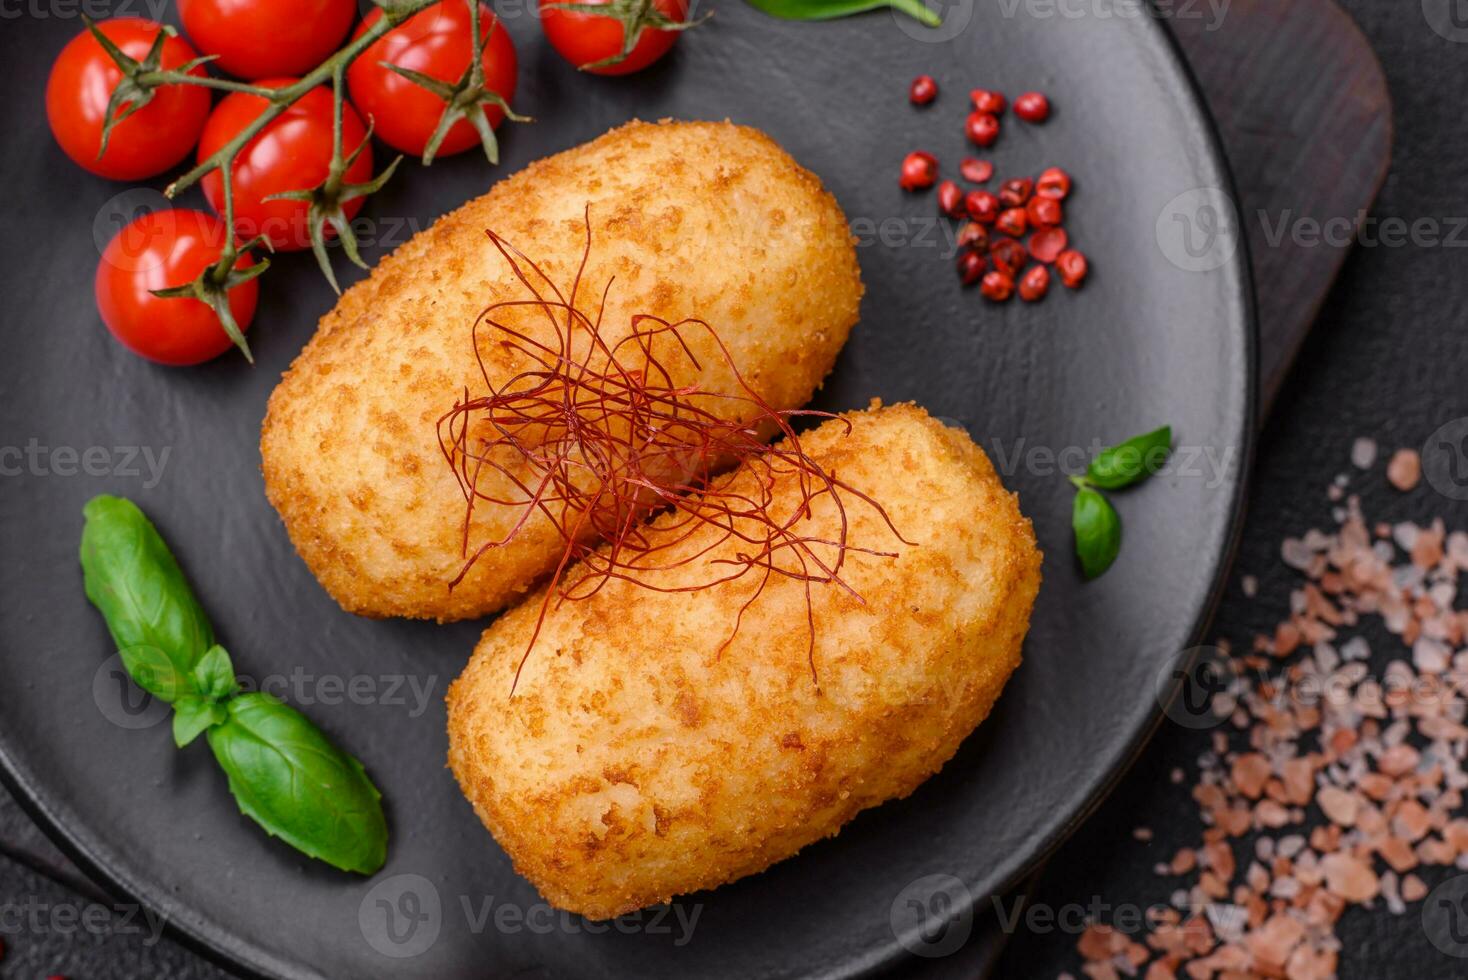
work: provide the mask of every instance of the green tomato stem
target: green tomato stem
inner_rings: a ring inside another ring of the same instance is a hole
[[[335,78],[375,41],[405,18],[432,5],[437,0],[406,0],[394,8],[395,17],[383,16],[362,34],[295,83],[275,90],[267,90],[271,105],[223,146],[166,188],[164,194],[171,199],[215,169],[228,170],[238,153],[266,126],[307,93],[329,79]],[[218,87],[199,77],[185,74],[169,80],[181,84],[204,84],[209,87]],[[339,136],[342,99],[343,95],[338,87],[334,92],[337,131]],[[340,159],[340,141],[338,137],[336,158]]]

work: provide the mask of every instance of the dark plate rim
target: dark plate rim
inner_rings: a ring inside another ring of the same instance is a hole
[[[1197,645],[1207,633],[1226,588],[1241,538],[1257,440],[1259,419],[1259,351],[1257,301],[1248,236],[1239,235],[1239,249],[1222,269],[1231,269],[1237,279],[1238,293],[1233,299],[1243,318],[1245,375],[1245,400],[1236,443],[1241,447],[1239,472],[1230,501],[1228,524],[1209,571],[1212,586],[1197,607],[1184,650]],[[976,919],[984,914],[981,905],[991,895],[1005,894],[1019,886],[1027,877],[1040,871],[1052,855],[1099,809],[1143,753],[1165,718],[1161,698],[1156,698],[1147,716],[1120,751],[1110,759],[1101,778],[1092,784],[1084,799],[1034,846],[1014,853],[1028,855],[1010,860],[997,888],[976,895],[971,888],[966,906]],[[1174,34],[1165,26],[1153,0],[1146,0],[1150,15],[1139,18],[1161,47],[1178,87],[1174,90],[1190,112],[1188,118],[1201,142],[1206,165],[1214,172],[1204,178],[1214,180],[1235,201],[1239,200],[1233,169],[1223,149],[1220,130],[1197,77]],[[895,935],[892,942],[825,976],[830,980],[854,980],[885,975],[910,958]],[[1176,680],[1167,687],[1168,702],[1175,696],[1182,680]]]
[[[111,893],[131,899],[162,914],[164,933],[190,950],[241,976],[271,980],[276,977],[313,977],[319,974],[302,972],[257,944],[245,942],[217,922],[189,922],[190,910],[145,882],[131,880],[93,855],[93,835],[67,826],[60,814],[46,804],[27,771],[0,740],[0,782],[57,848],[89,877]],[[1240,468],[1229,504],[1229,523],[1210,569],[1212,586],[1195,611],[1187,644],[1196,644],[1207,630],[1223,594],[1242,531],[1244,508],[1256,445],[1258,406],[1258,349],[1256,301],[1248,242],[1240,235],[1240,248],[1225,267],[1239,282],[1235,303],[1243,316],[1246,399],[1236,443],[1242,447]],[[1095,812],[1134,764],[1162,722],[1163,712],[1156,704],[1119,753],[1106,762],[1105,771],[1065,819],[1058,821],[1026,855],[1010,861],[994,894],[1009,891],[1035,871]],[[1222,146],[1218,126],[1178,42],[1149,1],[1152,15],[1140,19],[1163,53],[1165,67],[1179,84],[1175,92],[1188,110],[1189,124],[1202,144],[1203,162],[1212,173],[1204,173],[1237,199],[1235,178]],[[856,957],[827,976],[834,978],[872,977],[898,967],[907,956],[895,934],[891,942]],[[980,902],[989,895],[970,895],[968,906],[978,915]]]

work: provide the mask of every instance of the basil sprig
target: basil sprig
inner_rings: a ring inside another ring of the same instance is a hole
[[[912,17],[928,27],[939,27],[942,23],[942,17],[926,6],[923,0],[746,0],[750,5],[771,16],[783,19],[813,21],[835,19],[886,7],[891,8]]]
[[[372,874],[386,863],[387,830],[380,795],[358,761],[332,744],[325,734],[295,709],[263,693],[242,693],[228,652],[214,641],[213,628],[164,540],[140,509],[124,498],[98,496],[85,505],[81,555],[86,595],[103,615],[129,674],[140,687],[173,707],[173,737],[180,749],[204,734],[242,811],[267,831],[304,853],[343,870]]]
[[[1119,553],[1121,538],[1120,520],[1114,508],[1106,497],[1099,491],[1080,485],[1073,507],[1073,528],[1077,555],[1086,579],[1094,579],[1105,573],[1114,562]]]
[[[261,691],[232,697],[226,704],[228,719],[207,729],[207,741],[228,778],[230,788],[242,811],[265,829],[297,849],[344,870],[372,874],[386,863],[386,827],[379,794],[359,762],[333,745],[322,732],[297,710]]]
[[[1118,490],[1135,484],[1158,472],[1170,454],[1172,438],[1171,426],[1165,426],[1152,432],[1138,436],[1104,450],[1090,463],[1085,476],[1086,482],[1101,489]]]
[[[1172,432],[1168,425],[1103,450],[1091,461],[1084,475],[1070,477],[1077,491],[1073,507],[1072,522],[1076,551],[1083,573],[1087,579],[1094,579],[1105,573],[1117,559],[1121,542],[1121,522],[1116,510],[1101,490],[1119,490],[1139,484],[1160,470],[1171,450]]]

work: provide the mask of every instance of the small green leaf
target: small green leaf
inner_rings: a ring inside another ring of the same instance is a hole
[[[158,647],[144,644],[119,650],[124,667],[129,676],[136,685],[166,703],[171,703],[195,691],[191,676],[180,670],[172,658]]]
[[[927,7],[923,0],[746,0],[754,7],[771,16],[784,19],[814,21],[840,18],[885,7],[889,7],[907,15],[930,27],[942,26],[942,16]]]
[[[194,668],[193,677],[195,686],[201,696],[218,701],[227,698],[234,693],[236,686],[236,678],[230,657],[224,648],[216,644],[209,649]]]
[[[1171,448],[1172,434],[1170,426],[1165,426],[1152,432],[1132,438],[1116,446],[1105,449],[1090,463],[1085,478],[1093,486],[1109,490],[1115,490],[1130,486],[1143,480],[1159,471],[1166,460]]]
[[[173,736],[177,747],[183,748],[195,740],[198,736],[211,727],[224,723],[229,717],[227,708],[223,705],[199,696],[192,695],[180,699],[174,705],[173,726]]]
[[[257,822],[270,835],[277,836],[300,851],[343,870],[374,874],[386,861],[387,828],[379,793],[358,761],[332,744],[325,735],[299,712],[262,692],[242,694],[228,703],[229,720],[208,730],[207,738],[242,812]]]
[[[1082,488],[1077,493],[1073,509],[1073,525],[1076,551],[1086,578],[1094,579],[1105,573],[1111,566],[1118,555],[1121,541],[1121,529],[1119,517],[1107,499],[1094,489]]]
[[[130,500],[104,495],[93,498],[84,508],[85,524],[80,547],[86,595],[101,612],[128,671],[139,686],[168,702],[192,690],[191,671],[214,642],[211,623],[196,599],[176,561],[154,526]]]

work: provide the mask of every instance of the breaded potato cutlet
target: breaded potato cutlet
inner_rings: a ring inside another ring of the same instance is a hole
[[[883,507],[904,544],[871,506],[849,503],[850,536],[843,578],[861,599],[832,584],[813,585],[814,650],[811,656],[804,582],[775,575],[734,626],[760,575],[689,593],[658,591],[615,579],[589,599],[553,604],[527,659],[543,592],[491,624],[449,695],[449,763],[468,799],[518,869],[553,905],[599,920],[755,873],[838,831],[861,810],[910,793],[945,763],[987,714],[1017,665],[1040,580],[1041,558],[1031,526],[981,450],[964,432],[942,425],[917,407],[902,405],[842,416],[801,437],[805,454]],[[746,542],[720,543],[704,560],[651,577],[657,588],[674,588],[707,578],[709,561],[734,557]],[[838,520],[829,498],[816,499],[808,535],[835,538]],[[772,512],[789,512],[802,497],[792,478],[776,485]],[[648,541],[657,544],[676,514],[653,520]],[[693,553],[715,530],[679,545]],[[726,480],[755,480],[747,464]],[[897,553],[878,557],[856,549]]]
[[[829,371],[857,318],[862,288],[852,237],[841,209],[820,182],[763,133],[728,122],[632,122],[580,147],[540,160],[416,235],[343,295],[272,394],[260,447],[267,494],[307,566],[344,609],[358,614],[455,620],[492,614],[522,597],[554,567],[565,543],[549,519],[537,514],[505,544],[482,557],[452,591],[448,585],[464,569],[466,498],[440,448],[437,423],[461,396],[485,393],[472,331],[479,314],[491,305],[530,297],[486,232],[491,229],[537,264],[568,293],[586,248],[588,213],[592,240],[576,303],[594,313],[611,281],[599,332],[609,345],[628,335],[634,315],[706,320],[730,351],[727,361],[705,333],[691,339],[702,370],[680,358],[673,381],[720,393],[738,392],[731,364],[775,410],[805,405]],[[505,538],[524,508],[479,501],[467,539],[481,543]],[[480,337],[478,349],[492,384],[502,384],[524,368],[523,359]],[[517,323],[534,341],[549,343],[556,332],[541,310],[527,310]],[[742,420],[755,417],[748,403],[730,403],[724,411]]]

